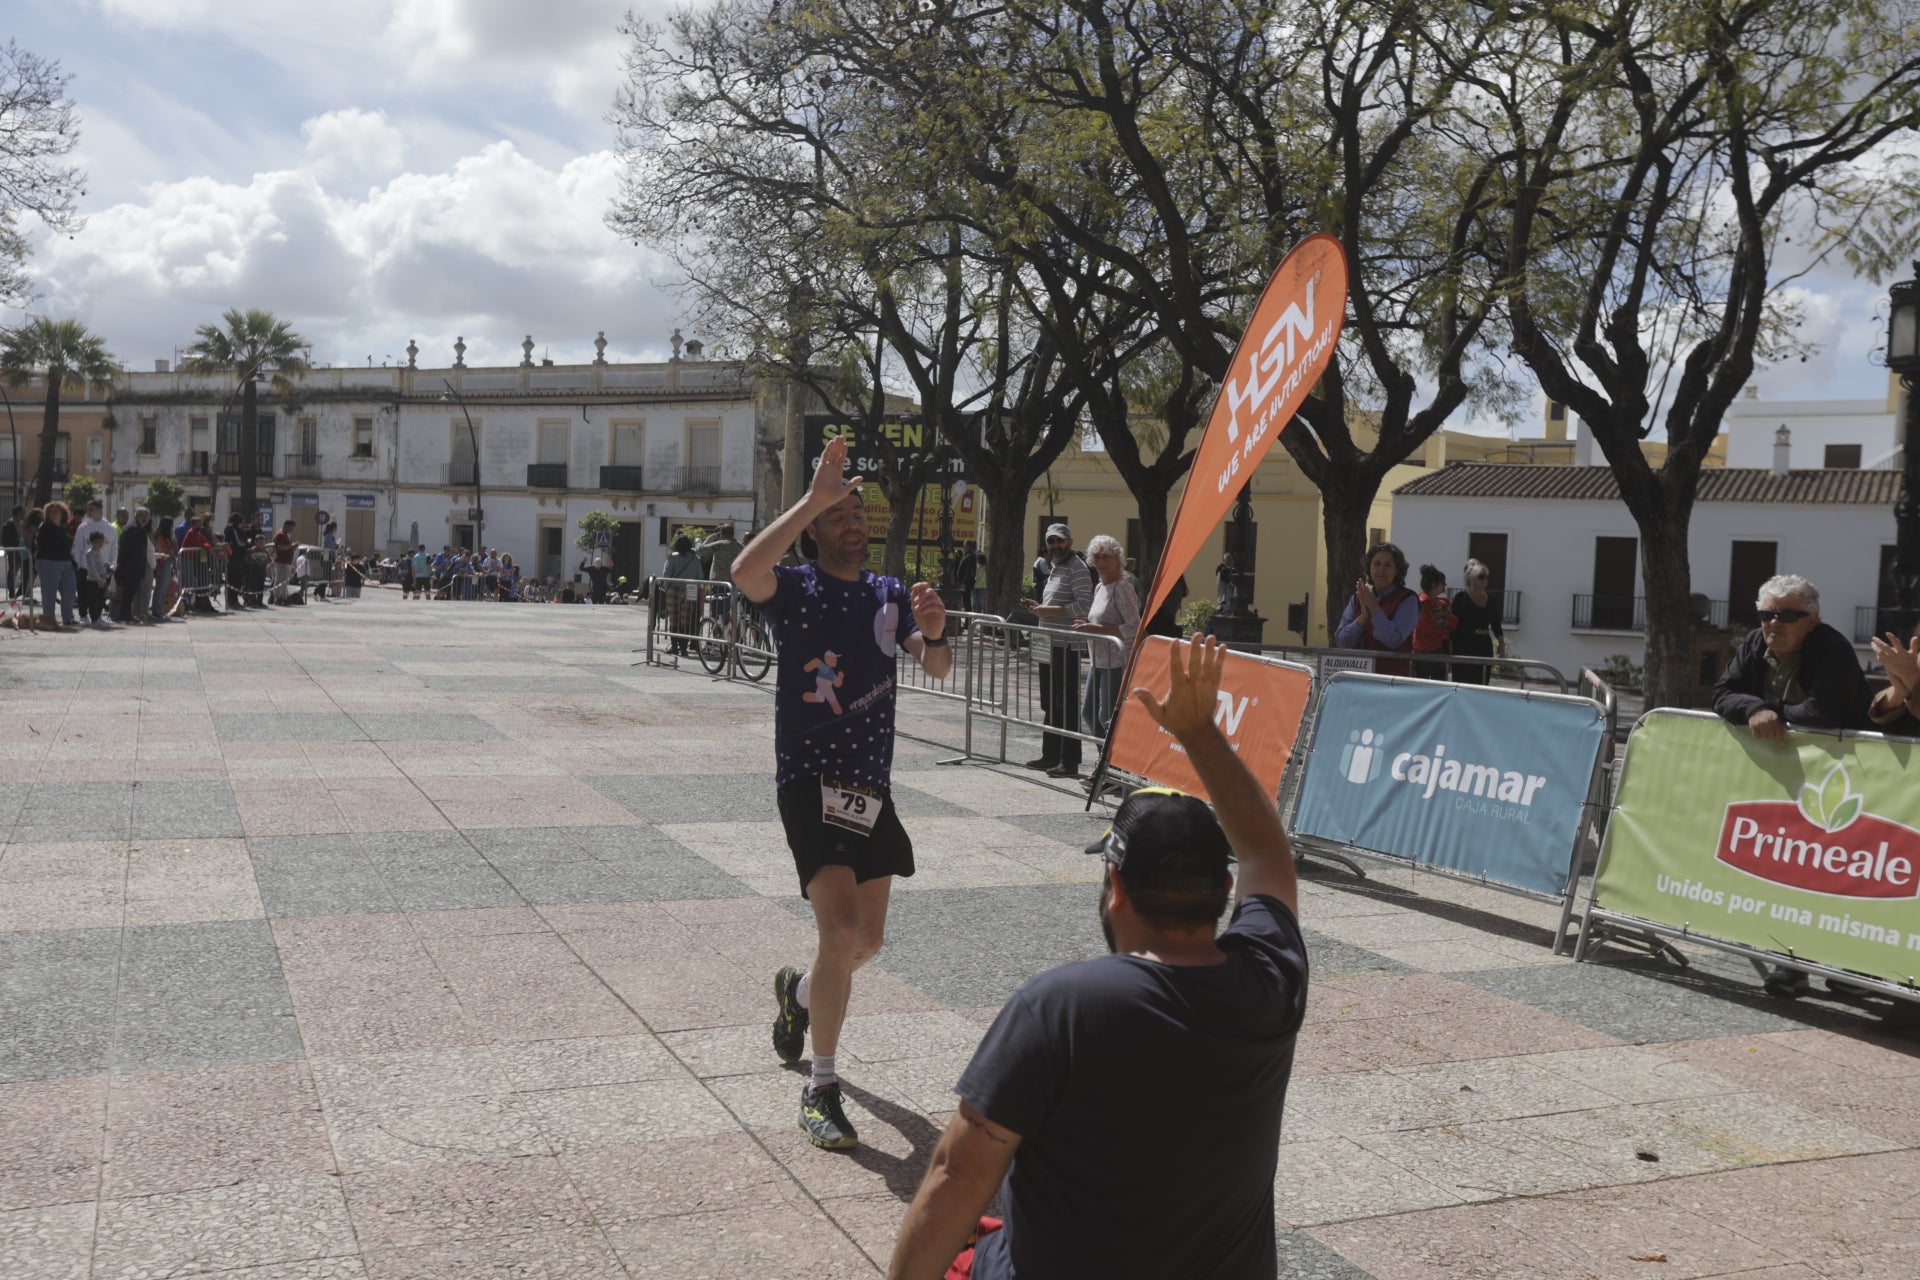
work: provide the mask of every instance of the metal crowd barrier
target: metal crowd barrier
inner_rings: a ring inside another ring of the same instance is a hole
[[[173,599],[171,613],[201,612],[206,613],[225,612],[226,575],[220,558],[209,548],[196,547],[178,550],[175,554],[175,576],[178,589]]]
[[[1515,657],[1488,657],[1320,647],[1283,643],[1246,643],[1234,641],[1227,647],[1239,652],[1271,654],[1314,666],[1322,684],[1334,671],[1349,670],[1375,673],[1380,660],[1407,665],[1411,671],[1395,673],[1405,678],[1433,679],[1451,683],[1444,675],[1447,666],[1490,668],[1489,681],[1504,673],[1501,668],[1511,668],[1520,688],[1526,688],[1535,682],[1534,675],[1541,677],[1538,683],[1552,682],[1558,692],[1568,693],[1576,683],[1544,660]],[[1442,675],[1429,674],[1438,667]]]
[[[24,552],[9,548],[0,548],[0,625],[10,625],[18,629],[24,612],[30,607],[30,601],[25,594],[25,578],[21,571],[19,561],[25,558]],[[18,585],[15,581],[16,574],[22,579]]]

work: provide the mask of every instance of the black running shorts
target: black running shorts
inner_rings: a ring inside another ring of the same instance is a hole
[[[822,781],[817,777],[796,780],[778,789],[777,801],[788,842],[793,854],[803,898],[814,874],[823,866],[850,866],[858,883],[888,876],[912,876],[915,870],[912,847],[891,798],[890,789],[880,789],[881,812],[869,834],[826,822],[823,817]]]

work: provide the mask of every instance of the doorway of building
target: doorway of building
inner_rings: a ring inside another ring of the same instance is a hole
[[[645,526],[643,521],[626,521],[620,523],[614,538],[611,553],[611,562],[616,578],[625,576],[631,588],[637,590],[644,576],[643,555],[643,537]]]

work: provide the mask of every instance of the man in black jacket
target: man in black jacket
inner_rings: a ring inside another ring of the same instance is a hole
[[[1761,585],[1758,602],[1759,627],[1748,635],[1716,685],[1712,710],[1732,724],[1747,726],[1758,739],[1784,742],[1788,726],[1837,729],[1864,728],[1869,694],[1864,673],[1850,643],[1838,630],[1820,621],[1818,590],[1798,575],[1778,575]]]
[[[114,572],[118,593],[113,616],[115,620],[127,625],[135,621],[136,609],[142,614],[146,614],[144,585],[147,577],[151,516],[147,508],[139,507],[133,519],[124,525],[119,536]]]
[[[1866,714],[1870,698],[1864,673],[1845,635],[1820,621],[1818,590],[1798,575],[1778,575],[1763,583],[1758,594],[1758,628],[1747,636],[1715,687],[1713,711],[1734,725],[1746,725],[1756,739],[1785,743],[1788,727],[1841,729],[1870,727]],[[1777,966],[1765,974],[1764,985],[1770,993],[1790,999],[1806,993],[1810,987],[1806,973]],[[1850,988],[1829,978],[1829,989],[1845,992]]]

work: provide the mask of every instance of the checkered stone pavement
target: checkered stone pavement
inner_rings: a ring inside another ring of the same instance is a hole
[[[640,610],[422,603],[369,598],[145,630],[0,637],[0,1269],[3,1280],[105,1280],[216,1274],[247,1280],[875,1276],[953,1101],[951,1086],[1001,1001],[1030,973],[1099,951],[1093,865],[1077,851],[1100,829],[1077,794],[1015,767],[950,763],[960,737],[948,704],[906,699],[895,788],[922,868],[895,896],[887,949],[860,978],[840,1060],[862,1148],[844,1156],[809,1149],[795,1124],[800,1076],[770,1054],[770,974],[809,955],[811,930],[773,808],[767,692],[636,664]],[[1877,1005],[1767,999],[1744,968],[1695,950],[1688,970],[1611,951],[1579,967],[1547,951],[1553,912],[1510,897],[1388,870],[1363,881],[1312,870],[1302,900],[1315,977],[1274,1187],[1282,1274],[1319,1280],[1615,1277],[1906,1280],[1920,1274],[1920,1063],[1915,1041],[1876,1025]]]

